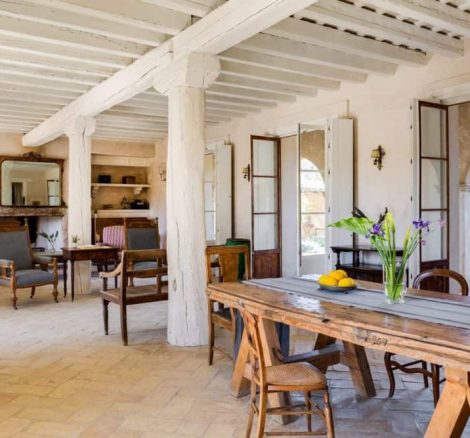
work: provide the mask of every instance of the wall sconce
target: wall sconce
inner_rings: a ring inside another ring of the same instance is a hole
[[[382,162],[385,155],[385,151],[380,144],[376,149],[373,149],[371,153],[371,157],[373,160],[373,164],[377,166],[379,170],[381,170],[383,166]]]
[[[247,166],[242,169],[242,172],[243,178],[247,180],[248,181],[250,181],[251,176],[251,172],[250,165],[249,163]]]
[[[159,165],[159,173],[161,181],[165,181],[164,182],[167,180],[166,171],[166,165],[167,164],[163,163]]]

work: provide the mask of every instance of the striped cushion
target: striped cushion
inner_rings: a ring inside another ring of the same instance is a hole
[[[103,227],[103,233],[102,240],[103,244],[118,248],[120,250],[124,250],[124,226],[120,225],[114,225],[116,226]]]

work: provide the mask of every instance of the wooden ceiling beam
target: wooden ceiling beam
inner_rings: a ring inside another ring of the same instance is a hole
[[[366,56],[356,55],[342,51],[323,47],[322,45],[314,45],[262,33],[255,36],[241,43],[238,47],[262,53],[282,56],[289,59],[299,60],[318,64],[331,66],[354,71],[390,75],[395,73],[397,68],[397,64],[371,58]]]
[[[143,0],[144,2],[174,10],[180,12],[198,17],[203,17],[209,13],[213,9],[221,3],[220,0]]]
[[[298,42],[322,46],[322,47],[334,50],[338,50],[354,56],[362,56],[381,61],[412,65],[424,65],[428,63],[430,57],[423,53],[390,44],[359,36],[350,33],[324,26],[293,18],[289,18],[264,31],[265,33]]]
[[[111,55],[126,56],[130,58],[137,58],[147,51],[149,47],[129,42],[117,41],[97,35],[55,27],[44,24],[21,20],[4,16],[0,16],[0,35],[47,44],[54,44],[60,46],[87,50],[87,51]]]
[[[463,56],[463,41],[407,23],[398,19],[344,2],[321,0],[316,4],[298,13],[295,17],[312,19],[318,22],[336,26],[340,29],[356,31],[364,35],[370,35],[379,40],[390,40],[397,45],[401,45],[442,54],[446,56]]]
[[[13,87],[22,87],[26,89],[39,90],[46,90],[53,94],[56,92],[74,93],[80,95],[88,90],[90,86],[68,83],[57,82],[53,79],[42,77],[41,78],[22,76],[18,76],[12,73],[5,73],[0,70],[0,83]]]
[[[46,7],[43,0],[15,0],[15,2],[2,2],[0,6],[0,16],[7,16],[16,19],[30,21],[47,25],[70,29],[72,30],[90,33],[108,38],[136,43],[155,47],[162,43],[166,38],[163,33],[138,27],[134,25],[125,25],[122,23],[113,23],[106,19],[89,16],[85,18],[78,14],[65,11],[55,8]]]
[[[127,67],[121,70],[86,93],[64,108],[23,137],[23,146],[37,146],[52,140],[63,133],[64,126],[78,115],[92,117],[150,88],[157,73],[192,52],[205,52],[211,54],[217,54],[252,36],[283,19],[313,4],[317,0],[229,0],[198,21],[155,49],[151,50]],[[98,2],[91,0],[69,0],[68,3],[78,4],[89,3],[92,8],[93,5],[121,7],[127,1],[102,0]]]
[[[234,87],[238,87],[243,89],[271,91],[278,92],[295,96],[297,95],[316,96],[316,90],[309,87],[304,87],[297,84],[286,84],[268,81],[268,80],[245,77],[224,73],[223,73],[216,79],[215,84],[228,85]]]
[[[34,0],[34,2],[42,5],[76,13],[94,18],[98,18],[125,25],[135,26],[139,28],[171,35],[175,35],[191,24],[191,19],[190,15],[180,13],[169,9],[143,3],[143,2],[132,0],[69,0],[65,1],[59,0]]]
[[[255,100],[266,101],[279,102],[277,101],[286,102],[296,102],[296,97],[292,95],[274,92],[270,92],[261,90],[251,90],[245,89],[238,87],[233,87],[225,85],[217,84],[213,84],[207,91],[206,89],[206,94],[213,95],[217,95],[233,97],[241,97]]]
[[[286,72],[264,67],[253,66],[230,61],[222,61],[221,64],[222,72],[245,77],[264,79],[285,84],[298,84],[307,87],[334,90],[339,89],[340,82],[327,79],[314,77],[296,73]]]
[[[234,47],[222,53],[219,57],[224,60],[241,62],[246,64],[271,68],[287,72],[300,73],[304,75],[342,81],[360,82],[364,82],[368,76],[364,73],[353,71],[317,64],[270,55]]]

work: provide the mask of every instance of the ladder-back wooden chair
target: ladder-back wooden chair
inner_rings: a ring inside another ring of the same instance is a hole
[[[325,375],[311,364],[304,362],[266,366],[262,349],[258,325],[258,319],[241,306],[240,311],[244,324],[245,334],[248,344],[251,373],[251,391],[249,415],[245,438],[250,438],[255,413],[259,415],[256,437],[261,438],[265,436],[265,425],[267,415],[294,415],[307,417],[307,431],[300,432],[274,431],[266,432],[270,436],[298,435],[307,436],[319,435],[323,432],[312,431],[312,415],[318,415],[322,417],[326,426],[325,434],[330,438],[334,438],[334,428],[332,410],[330,404],[327,381]],[[304,403],[276,408],[267,408],[268,394],[277,392],[301,392],[304,396]],[[316,405],[311,399],[311,392],[323,392],[323,409]],[[259,404],[257,404],[257,393],[259,389]]]
[[[108,315],[108,306],[110,302],[120,305],[121,333],[123,344],[128,346],[127,315],[127,306],[132,305],[168,300],[168,292],[163,292],[162,287],[161,276],[167,275],[166,256],[166,250],[160,249],[154,249],[150,250],[145,250],[123,251],[122,256],[121,283],[120,288],[108,290],[104,282],[104,288],[100,293],[102,300],[103,308],[104,330],[107,336],[109,332]],[[129,286],[130,279],[137,277],[142,277],[143,273],[146,277],[156,277],[156,285]],[[135,266],[139,263],[153,261],[152,265],[149,264],[145,270],[141,269],[135,271]]]
[[[124,249],[133,251],[136,250],[160,249],[160,240],[158,218],[153,219],[139,218],[124,218]],[[135,263],[134,270],[137,273],[129,279],[133,285],[133,278],[144,278],[152,275],[147,273],[149,269],[156,267],[155,260],[142,260]],[[122,261],[112,272],[101,272],[100,276],[103,280],[103,289],[108,279],[113,278],[115,281],[115,286],[117,289],[117,282],[122,270]],[[141,271],[139,276],[136,271]],[[158,280],[162,281],[161,276]]]
[[[227,246],[221,245],[219,246],[210,246],[206,248],[206,258],[207,280],[208,284],[219,282],[230,282],[244,280],[251,278],[250,259],[249,247],[245,245],[241,245]],[[209,354],[208,361],[211,366],[213,362],[214,349],[228,356],[232,359],[232,355],[215,346],[215,328],[216,326],[226,329],[231,333],[233,346],[235,334],[235,314],[233,309],[224,307],[221,303],[208,299],[209,346]],[[243,275],[240,279],[240,273],[239,266],[244,265]]]
[[[393,397],[395,390],[395,382],[394,371],[399,370],[408,374],[422,374],[425,388],[429,387],[428,378],[430,378],[432,383],[434,404],[436,405],[438,401],[440,393],[439,385],[446,379],[440,380],[440,370],[441,366],[432,363],[429,370],[425,361],[417,360],[402,364],[395,359],[395,354],[387,352],[384,358],[385,366],[389,379],[390,386],[389,393],[389,397]],[[464,277],[458,273],[454,271],[446,269],[434,269],[420,273],[414,280],[412,288],[419,289],[422,281],[434,277],[441,277],[447,280],[453,279],[457,282],[460,288],[460,294],[463,296],[468,296],[469,288],[468,284]]]
[[[19,222],[13,221],[0,221],[0,285],[10,287],[12,306],[17,310],[17,289],[26,288],[31,288],[30,298],[34,297],[36,286],[53,285],[52,293],[54,301],[58,302],[58,272],[57,259],[53,257],[47,257],[34,254],[31,247],[28,226],[23,227]],[[52,266],[52,271],[48,271],[49,266]],[[40,269],[35,268],[38,264]]]

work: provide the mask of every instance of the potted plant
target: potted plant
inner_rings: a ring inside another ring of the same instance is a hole
[[[72,235],[71,237],[72,243],[72,247],[77,247],[80,240],[79,236],[77,235]]]
[[[49,244],[51,252],[54,253],[56,252],[55,244],[58,237],[59,231],[58,233],[58,229],[55,233],[49,234],[43,231],[38,232],[38,235],[46,239]]]
[[[386,209],[384,213],[380,215],[379,219],[375,221],[366,216],[361,210],[355,208],[352,217],[343,219],[328,226],[332,227],[346,229],[356,234],[366,237],[377,251],[381,259],[383,267],[383,274],[384,290],[388,304],[404,303],[404,296],[406,292],[406,280],[405,276],[409,259],[416,249],[419,244],[425,244],[424,237],[432,231],[431,228],[434,224],[430,221],[422,219],[414,220],[407,230],[402,245],[402,257],[397,257],[396,238],[396,228],[393,215]],[[436,227],[441,227],[444,222],[439,220]]]

